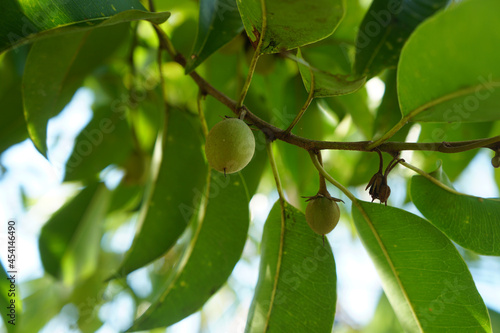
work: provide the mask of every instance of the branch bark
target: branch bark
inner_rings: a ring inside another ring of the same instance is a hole
[[[238,109],[237,102],[218,90],[199,75],[196,71],[191,71],[190,75],[203,93],[210,95],[226,106],[234,113],[239,116],[242,111],[247,112],[243,118],[262,131],[271,141],[280,140],[310,151],[329,150],[339,150],[362,151],[368,152],[373,151],[372,145],[374,141],[342,142],[313,140],[292,134],[284,130],[270,124],[254,114],[244,105]],[[495,151],[500,149],[500,136],[494,136],[496,137],[466,141],[450,142],[414,143],[408,142],[384,142],[376,147],[381,151],[393,154],[403,150],[422,151],[434,151],[444,153],[457,153],[479,148],[488,148]],[[159,26],[153,25],[160,41],[160,47],[166,50],[175,61],[185,68],[186,62],[185,58],[182,54],[177,53],[168,37],[165,33]]]

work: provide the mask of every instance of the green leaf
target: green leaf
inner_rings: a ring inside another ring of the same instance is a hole
[[[138,0],[115,1],[111,0],[88,0],[64,1],[60,0],[50,2],[42,1],[3,0],[2,11],[0,15],[0,53],[16,46],[39,39],[71,31],[80,31],[92,29],[98,26],[103,26],[136,20],[146,19],[158,24],[164,22],[168,17],[170,13],[153,13],[143,12],[144,8]]]
[[[62,110],[71,99],[76,91],[81,85],[84,78],[104,61],[109,56],[115,51],[128,35],[128,27],[124,25],[118,25],[95,30],[62,35],[36,42],[32,47],[27,60],[23,81],[23,98],[26,120],[30,136],[38,150],[46,156],[46,133],[48,121]]]
[[[200,0],[200,10],[197,37],[190,57],[185,67],[186,74],[193,70],[213,53],[226,44],[242,32],[243,26],[238,9],[236,4],[236,0]]]
[[[122,181],[113,191],[112,197],[109,205],[108,214],[119,211],[133,211],[139,207],[142,198],[144,187],[140,185],[134,184],[129,184]]]
[[[418,142],[445,142],[462,141],[485,138],[492,132],[493,122],[487,122],[485,123],[454,123],[450,124],[436,123],[422,123]],[[477,154],[478,150],[472,150],[454,154],[444,154],[432,151],[424,151],[416,153],[423,156],[422,169],[427,169],[434,170],[440,160],[444,170],[452,181],[456,180]],[[395,138],[390,141],[399,141]]]
[[[362,332],[371,333],[388,333],[403,332],[402,328],[386,295],[382,292],[377,306],[375,312],[371,321],[368,325],[364,327]]]
[[[241,175],[245,181],[247,187],[249,198],[252,198],[256,192],[259,185],[266,166],[268,163],[268,158],[267,153],[265,147],[265,143],[266,139],[264,133],[258,131],[254,132],[256,143],[255,153],[250,162],[245,168],[240,171]]]
[[[488,309],[489,311],[490,316],[492,324],[493,330],[494,332],[498,332],[500,329],[500,313],[491,309]]]
[[[371,139],[374,123],[374,117],[367,104],[368,102],[368,96],[365,86],[353,93],[346,95],[332,97],[325,100],[328,105],[336,114],[343,115],[350,115],[354,123],[362,134],[367,139]]]
[[[422,214],[435,226],[458,244],[479,254],[500,256],[500,226],[499,222],[500,210],[500,199],[488,199],[462,194],[447,186],[438,179],[432,181],[422,176],[413,176],[411,182],[411,196],[412,200]],[[436,176],[442,179],[443,176]]]
[[[287,203],[283,212],[278,200],[273,207],[269,215],[264,228],[259,276],[253,301],[250,308],[245,332],[315,332],[319,333],[332,331],[337,298],[335,261],[328,241],[323,244],[322,236],[315,234],[308,226],[303,213]]]
[[[296,1],[292,2],[285,0],[237,0],[238,7],[246,31],[254,47],[261,41],[262,45],[260,54],[275,53],[291,49],[318,41],[327,37],[332,34],[344,16],[344,5],[342,0]]]
[[[23,109],[21,89],[22,89],[22,72],[26,59],[28,47],[18,49],[16,54],[13,52],[6,53],[0,63],[0,104],[4,110],[9,110],[0,113],[0,154],[13,145],[25,140],[28,136]]]
[[[381,102],[377,110],[374,122],[373,123],[373,138],[378,138],[388,131],[401,120],[401,111],[400,109],[397,91],[397,74],[396,70],[387,70],[385,77],[385,91]],[[405,126],[396,133],[391,139],[391,141],[399,141],[404,142],[409,131],[409,126]]]
[[[487,310],[477,290],[467,266],[451,241],[438,230],[424,219],[400,209],[362,201],[355,201],[352,212],[356,228],[364,245],[375,264],[381,278],[384,289],[405,332],[492,332]]]
[[[383,69],[389,67],[396,67],[403,46],[416,27],[446,5],[448,0],[374,0],[367,12],[360,26],[356,40],[355,73],[360,76],[367,76],[370,78],[377,75]],[[432,40],[440,41],[434,37],[433,35]]]
[[[110,197],[110,193],[103,183],[92,183],[84,189],[75,197],[58,210],[42,228],[39,241],[40,256],[45,270],[56,278],[60,278],[70,285],[79,280],[87,278],[95,271],[100,248],[100,241],[102,233],[102,221],[105,215]]]
[[[164,288],[158,297],[142,316],[138,318],[129,331],[144,330],[173,324],[197,311],[226,281],[240,257],[246,240],[249,224],[249,212],[248,207],[249,201],[243,179],[238,174],[225,176],[213,171],[208,192],[204,194],[204,201],[206,205],[206,211],[200,210],[199,221],[193,220],[193,232],[191,240],[178,265],[171,273],[165,282]]]
[[[370,134],[366,136],[368,139],[377,138],[384,134],[401,120],[401,113],[398,100],[396,81],[396,71],[392,70],[386,71],[385,86],[385,92],[380,105],[377,110]],[[354,170],[348,184],[352,186],[356,185],[367,184],[373,175],[378,170],[379,158],[377,154],[364,154],[360,155],[359,159],[355,164]],[[405,142],[411,125],[406,125],[396,133],[390,140],[395,141]],[[372,114],[367,110],[364,115],[360,115],[357,117],[366,122]],[[361,106],[356,107],[352,107],[348,110],[355,110],[359,113]],[[360,127],[353,114],[353,120],[362,130],[367,127]],[[367,108],[366,103],[359,103]],[[385,166],[390,159],[386,158]],[[344,97],[349,97],[352,95],[348,95]],[[367,132],[364,129],[363,133]]]
[[[129,126],[127,121],[122,114],[117,112],[108,105],[102,105],[94,109],[94,116],[90,122],[76,138],[74,148],[67,162],[66,166],[65,181],[86,180],[97,179],[99,172],[111,164],[121,164],[130,153],[133,147],[133,143]],[[120,146],[120,150],[115,148]]]
[[[500,22],[497,18],[497,14],[500,10],[500,2],[493,0],[469,1],[461,2],[438,14],[420,26],[409,39],[401,54],[398,73],[398,87],[400,104],[403,114],[407,120],[437,122],[473,122],[490,121],[500,119],[500,88],[500,67],[496,53],[491,51],[492,45],[500,45]]]
[[[297,62],[305,86],[307,91],[310,92],[311,86],[311,80],[314,82],[313,97],[328,97],[349,94],[354,92],[362,87],[366,81],[364,77],[356,80],[352,80],[349,75],[343,75],[339,74],[335,75],[328,72],[317,69],[312,66],[302,58],[302,54],[299,48],[297,55]]]
[[[19,324],[21,316],[22,308],[22,303],[21,298],[19,292],[19,287],[18,275],[14,273],[14,280],[11,282],[10,278],[12,274],[8,274],[2,264],[0,262],[0,306],[5,313],[2,317],[3,321],[8,333],[14,333],[16,326],[8,322],[12,320],[15,324]],[[12,313],[13,317],[9,316],[11,315],[11,308],[14,313]],[[14,288],[11,287],[12,282],[14,283]],[[7,224],[6,222],[5,227],[6,229]]]
[[[27,290],[34,291],[23,300],[23,311],[22,316],[16,326],[15,332],[38,332],[54,317],[60,312],[66,301],[66,296],[68,292],[68,287],[56,282],[51,276],[45,275],[43,277],[23,283]]]
[[[207,175],[207,168],[201,147],[199,123],[176,109],[170,111],[166,133],[158,138],[163,141],[157,148],[161,155],[160,166],[153,165],[159,172],[154,172],[142,209],[140,219],[140,229],[117,274],[122,277],[138,268],[142,267],[161,256],[171,248],[185,229],[199,205]]]

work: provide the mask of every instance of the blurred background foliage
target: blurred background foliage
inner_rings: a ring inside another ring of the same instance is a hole
[[[0,104],[3,109],[0,122],[1,182],[5,211],[19,218],[21,230],[29,235],[19,242],[22,310],[17,332],[118,332],[131,326],[133,318],[147,308],[189,243],[189,227],[168,253],[125,278],[103,282],[117,272],[132,242],[155,161],[154,149],[164,121],[164,94],[170,108],[192,118],[197,117],[198,88],[180,65],[162,52],[163,92],[157,62],[158,40],[150,22],[140,21],[108,27],[109,33],[96,33],[97,42],[88,44],[88,54],[97,54],[104,45],[113,44],[106,56],[97,58],[90,68],[72,71],[74,85],[65,90],[64,111],[49,123],[48,158],[51,164],[42,161],[29,141],[22,100],[23,74],[31,45],[25,45],[0,54]],[[242,332],[256,281],[263,223],[277,195],[266,155],[263,134],[256,131],[256,153],[251,163],[242,172],[250,196],[251,220],[249,235],[241,260],[227,282],[196,314],[165,331],[170,332]],[[314,100],[293,133],[310,139],[337,141],[361,141],[379,137],[399,121],[401,114],[397,98],[395,69],[388,69],[374,75],[364,88],[352,94]],[[342,205],[341,225],[328,237],[337,259],[338,301],[334,327],[335,332],[402,332],[401,327],[381,288],[374,269],[357,239],[348,205]],[[296,63],[280,54],[267,54],[260,59],[245,104],[258,116],[276,126],[286,128],[308,97]],[[370,4],[368,0],[346,1],[346,15],[334,34],[318,43],[302,48],[303,57],[318,68],[335,73],[350,74],[354,59],[357,31]],[[236,98],[244,82],[253,50],[246,33],[242,32],[196,68],[197,72],[215,87],[232,98]],[[484,178],[490,185],[467,186],[471,175],[485,170],[471,164],[486,164],[490,153],[474,151],[447,155],[431,152],[412,152],[412,161],[431,172],[440,162],[452,181],[470,191],[482,188],[497,196],[500,183],[500,169]],[[303,211],[306,204],[302,197],[317,193],[317,173],[306,152],[283,142],[276,142],[276,149],[279,169],[290,203]],[[368,199],[362,190],[378,167],[377,154],[329,151],[324,153],[325,166],[338,181],[349,186],[358,197]],[[155,0],[156,11],[171,11],[171,17],[161,25],[178,51],[189,57],[197,35],[199,1]],[[445,140],[434,138],[440,133],[446,133],[446,141],[470,140],[500,133],[498,122],[461,123],[458,129],[453,124],[409,123],[391,140],[427,142]],[[500,261],[461,249],[481,292],[498,292]],[[389,181],[394,182],[392,204],[415,211],[407,196],[409,173],[396,170]],[[222,104],[209,95],[201,101],[209,128],[231,112]],[[485,299],[487,305],[496,308],[490,312],[494,330],[500,330],[500,303],[490,297]],[[175,181],[181,183],[191,175],[187,168]],[[330,188],[332,195],[345,199],[337,189]],[[88,143],[95,141],[94,149],[88,149]],[[179,158],[174,150],[168,158]],[[26,245],[37,241],[40,247]],[[107,134],[103,127],[114,128]],[[65,48],[62,39],[57,46]],[[81,60],[88,65],[89,57]]]

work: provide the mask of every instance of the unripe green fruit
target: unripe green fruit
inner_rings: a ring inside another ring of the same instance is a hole
[[[340,211],[338,206],[336,202],[326,197],[318,197],[309,201],[308,205],[307,205],[305,214],[307,222],[311,229],[318,234],[323,235],[327,234],[333,230],[337,224],[339,220],[340,216]]]
[[[205,149],[207,160],[211,167],[220,172],[227,174],[234,173],[241,170],[249,163],[253,156],[255,149],[255,138],[249,126],[242,120],[235,118],[228,118],[216,124],[210,131],[207,137]]]

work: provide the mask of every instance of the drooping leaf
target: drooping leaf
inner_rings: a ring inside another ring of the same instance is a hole
[[[23,100],[27,125],[30,136],[37,149],[44,155],[46,154],[46,134],[48,121],[62,110],[71,99],[76,91],[81,85],[84,78],[89,74],[117,49],[127,36],[128,26],[124,25],[117,25],[109,27],[83,32],[62,35],[36,42],[31,49],[26,64],[25,72],[23,78]]]
[[[199,124],[188,116],[179,111],[174,109],[170,113],[167,123],[167,128],[157,144],[162,143],[157,149],[161,154],[161,160],[158,161],[159,165],[152,165],[159,171],[153,173],[142,209],[140,219],[140,229],[117,274],[119,276],[124,276],[136,269],[144,266],[165,253],[172,247],[185,229],[199,205],[207,175],[207,168],[201,147]]]
[[[200,12],[198,26],[198,31],[195,43],[188,61],[185,67],[185,72],[189,73],[194,69],[213,53],[226,44],[242,32],[243,26],[238,9],[236,4],[236,0],[202,0],[200,3]]]
[[[436,15],[421,25],[409,39],[401,54],[398,73],[398,91],[402,113],[408,120],[438,122],[476,122],[498,120],[500,116],[499,109],[500,103],[500,65],[492,46],[500,44],[500,23],[496,15],[500,10],[500,2],[494,0],[472,1],[463,1]]]
[[[365,83],[365,78],[363,77],[354,81],[349,75],[334,74],[320,70],[312,66],[302,58],[302,54],[299,48],[297,55],[298,60],[297,62],[305,86],[307,91],[310,92],[311,86],[311,80],[314,83],[313,96],[317,98],[322,97],[328,97],[349,94],[354,92],[362,87]]]
[[[334,258],[328,240],[323,244],[322,236],[315,234],[308,226],[303,213],[287,203],[283,212],[278,200],[273,207],[269,215],[264,228],[259,276],[253,301],[249,311],[245,332],[249,333],[268,332],[307,332],[328,333],[332,331],[336,305],[336,274]]]
[[[142,316],[138,318],[129,331],[145,330],[173,324],[197,311],[226,281],[240,257],[246,240],[249,224],[248,198],[243,179],[237,174],[225,176],[212,170],[209,192],[204,194],[204,201],[206,205],[206,210],[201,209],[198,221],[194,221],[192,238],[177,267],[170,273],[170,277],[166,279],[163,290]]]
[[[74,148],[67,162],[66,166],[65,181],[85,180],[96,179],[100,171],[111,164],[121,164],[131,151],[133,146],[132,137],[128,123],[121,113],[114,112],[114,110],[107,105],[102,105],[95,108],[93,117],[89,124],[85,127],[75,140]]]
[[[486,307],[477,290],[467,266],[451,241],[437,229],[425,220],[401,209],[357,200],[353,205],[352,212],[356,228],[364,245],[378,270],[386,294],[405,332],[456,332],[460,331],[491,332],[491,326]]]
[[[0,63],[0,104],[4,110],[0,115],[0,154],[13,145],[22,141],[28,137],[28,134],[24,117],[22,98],[22,78],[23,70],[29,48],[25,47],[16,50],[16,53],[12,52],[6,53]]]
[[[153,13],[143,12],[144,8],[138,0],[115,1],[111,0],[69,1],[54,1],[50,3],[37,1],[3,0],[2,5],[2,11],[0,15],[0,53],[6,50],[31,41],[71,31],[80,31],[92,29],[99,25],[103,26],[136,20],[147,19],[159,24],[168,19],[169,13]]]
[[[344,8],[343,1],[339,0],[297,1],[292,2],[284,0],[265,0],[261,1],[249,0],[237,0],[238,7],[246,32],[255,47],[262,38],[261,54],[275,53],[312,43],[327,37],[332,34],[344,16]]]
[[[420,175],[412,177],[411,184],[411,199],[423,215],[435,226],[458,244],[479,254],[500,256],[500,199],[489,199],[462,194],[447,186],[442,170],[440,169],[433,174],[435,181],[430,180]]]
[[[78,280],[84,279],[90,276],[96,268],[102,232],[102,220],[105,215],[110,196],[110,192],[106,188],[104,184],[95,182],[89,185],[70,201],[57,211],[43,227],[40,234],[39,245],[40,255],[45,271],[57,278],[62,279],[67,283],[71,284]]]
[[[402,47],[416,27],[447,4],[448,0],[374,0],[367,12],[359,28],[356,42],[355,73],[360,76],[367,76],[370,78],[376,75],[385,68],[390,67],[394,67],[397,65]]]

